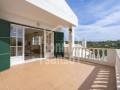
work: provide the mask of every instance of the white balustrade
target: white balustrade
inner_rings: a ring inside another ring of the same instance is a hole
[[[101,60],[105,59],[106,56],[107,55],[107,51],[106,53],[106,55],[105,54],[105,50],[106,52],[107,50],[108,49],[98,48],[84,48],[78,47],[74,47],[73,50],[73,57],[75,57],[79,58],[77,57],[82,58],[90,59],[97,60]]]
[[[115,56],[114,53],[115,49],[100,48],[87,48],[77,47],[73,47],[72,50],[72,54],[73,54],[72,58],[75,59],[80,60],[84,60],[97,63],[101,64],[110,65],[112,66],[114,63],[112,62],[115,62],[111,59]],[[63,56],[68,57],[69,57],[69,48],[67,47],[65,47],[65,51],[64,49],[65,55]]]

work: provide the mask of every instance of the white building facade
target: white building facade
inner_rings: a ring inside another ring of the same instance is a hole
[[[18,64],[24,63],[45,58],[50,58],[55,56],[56,55],[56,51],[59,50],[59,42],[63,43],[64,39],[64,34],[59,31],[63,28],[67,28],[69,31],[69,47],[71,48],[74,41],[73,36],[73,27],[77,26],[78,24],[78,20],[76,16],[68,5],[65,0],[57,0],[59,1],[51,0],[0,0],[0,59],[1,57],[0,64],[1,64],[0,71],[1,71],[10,67],[11,66]],[[57,38],[60,37],[62,38]]]

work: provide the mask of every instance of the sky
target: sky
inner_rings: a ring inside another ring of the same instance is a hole
[[[77,16],[79,21],[79,26],[74,29],[75,31],[75,40],[79,40],[86,39],[88,41],[98,41],[115,40],[120,40],[120,0],[66,0],[69,5],[73,11]],[[67,32],[65,29],[65,40],[67,40]]]

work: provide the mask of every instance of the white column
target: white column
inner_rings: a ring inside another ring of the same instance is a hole
[[[74,32],[72,28],[69,28],[69,41],[68,39],[69,43],[69,58],[72,58],[73,55],[72,50],[73,52],[74,42]]]
[[[46,58],[46,30],[44,30],[44,58]]]

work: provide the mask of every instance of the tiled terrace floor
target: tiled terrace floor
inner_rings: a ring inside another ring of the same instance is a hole
[[[26,64],[20,65],[15,66],[6,71],[0,73],[0,90],[116,90],[115,75],[115,73],[114,68],[107,66],[85,62],[73,62],[63,59],[65,60],[60,60],[52,59],[49,65],[49,61],[38,61]],[[59,64],[58,65],[58,60],[61,63]],[[56,64],[54,63],[57,62]]]

